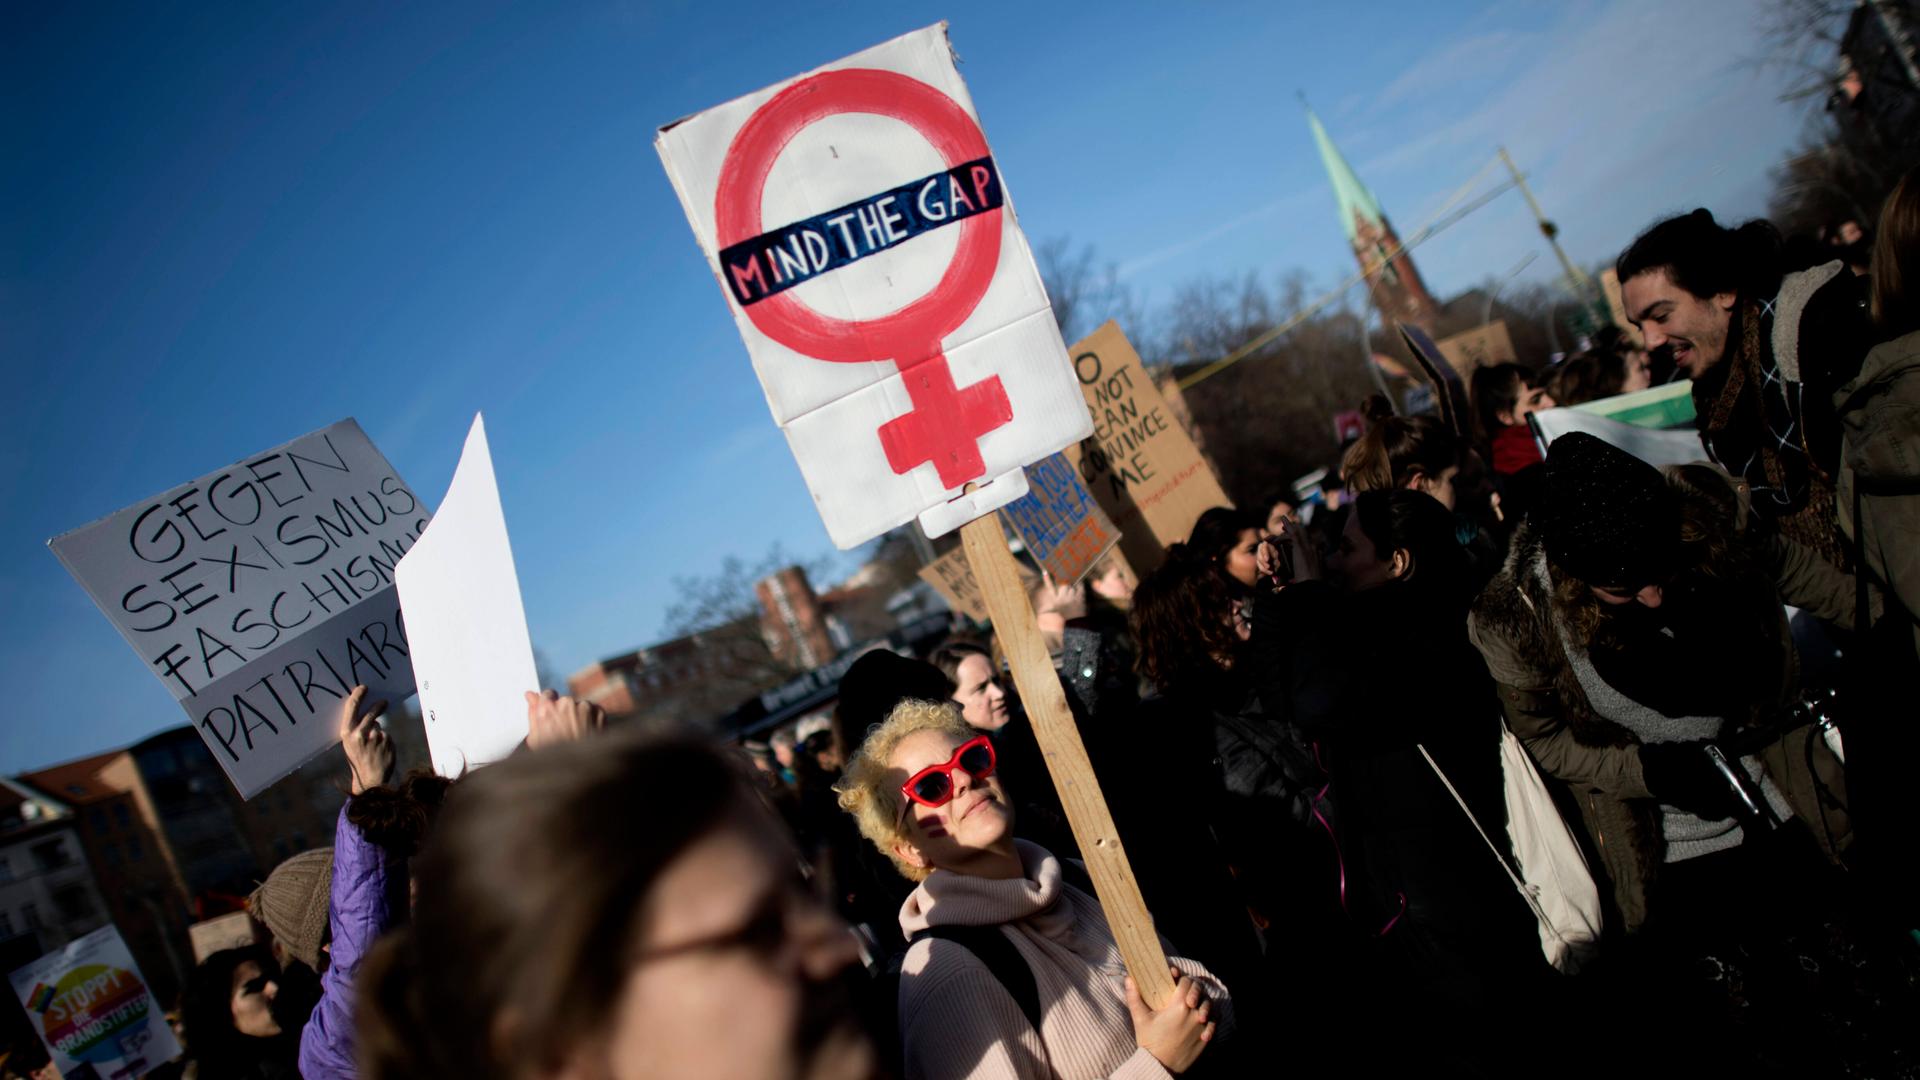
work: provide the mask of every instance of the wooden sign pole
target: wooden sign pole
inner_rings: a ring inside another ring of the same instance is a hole
[[[1164,1007],[1174,994],[1168,964],[1074,721],[997,513],[978,518],[961,528],[963,546],[989,612],[996,637],[1009,662],[1016,685],[1119,950],[1143,1000],[1156,1009]]]

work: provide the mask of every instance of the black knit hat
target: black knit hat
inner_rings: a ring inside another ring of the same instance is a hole
[[[842,676],[838,691],[839,700],[834,715],[835,731],[849,756],[860,746],[870,728],[885,721],[899,701],[911,699],[941,701],[949,699],[956,688],[940,669],[929,663],[903,656],[886,649],[877,649],[860,656]]]
[[[1605,588],[1637,589],[1661,580],[1672,568],[1678,542],[1679,522],[1677,502],[1661,473],[1646,462],[1588,433],[1572,432],[1551,443],[1546,459],[1546,489],[1532,515],[1549,558],[1565,572],[1587,583]]]

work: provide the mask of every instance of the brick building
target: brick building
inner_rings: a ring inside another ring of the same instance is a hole
[[[33,935],[35,956],[57,949],[105,924],[109,916],[99,883],[95,879],[80,839],[72,808],[18,785],[7,785],[0,793],[0,939]]]
[[[5,783],[26,807],[19,815],[56,813],[71,833],[76,871],[97,882],[99,916],[93,927],[110,920],[117,926],[162,1000],[172,1000],[194,963],[188,926],[240,908],[248,894],[279,862],[295,853],[332,844],[335,824],[347,790],[344,756],[336,746],[247,802],[240,799],[194,729],[180,725],[128,747],[26,773]],[[417,716],[394,709],[387,719],[403,768],[425,763],[424,737]],[[0,892],[0,912],[8,901]]]
[[[900,589],[887,577],[885,568],[869,565],[826,593],[816,593],[803,567],[789,566],[754,583],[752,610],[713,628],[605,659],[568,676],[568,693],[600,705],[613,720],[711,727],[747,699],[832,663],[855,643],[886,637],[899,623],[887,604]]]

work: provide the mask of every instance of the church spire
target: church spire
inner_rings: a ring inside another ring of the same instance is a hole
[[[1429,294],[1409,254],[1400,249],[1401,243],[1378,201],[1344,158],[1302,95],[1314,140],[1334,190],[1342,225],[1360,267],[1369,274],[1369,289],[1377,308],[1389,326],[1398,321],[1412,322],[1430,330],[1437,305]]]

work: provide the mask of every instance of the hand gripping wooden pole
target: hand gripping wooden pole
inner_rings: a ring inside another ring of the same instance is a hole
[[[1174,995],[1169,966],[1065,698],[997,513],[976,519],[961,528],[964,549],[1054,783],[1116,942],[1143,1000],[1155,1009],[1164,1008]]]

